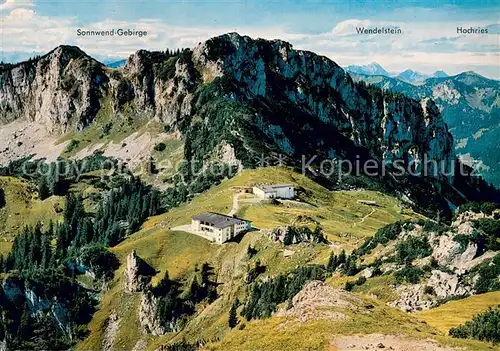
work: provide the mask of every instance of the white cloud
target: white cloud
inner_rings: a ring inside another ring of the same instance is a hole
[[[369,27],[371,22],[368,20],[364,20],[350,19],[338,23],[333,29],[330,34],[337,35],[352,35],[356,33],[356,28],[359,27]]]
[[[33,1],[31,0],[5,0],[1,6],[0,4],[0,10],[6,10],[10,9],[19,8],[33,7],[34,5]]]

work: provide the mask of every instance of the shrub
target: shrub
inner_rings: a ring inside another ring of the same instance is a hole
[[[283,240],[283,245],[290,245],[294,243],[298,243],[306,241],[316,243],[327,243],[327,241],[320,226],[316,226],[314,230],[312,230],[306,226],[300,226],[298,227],[294,226],[290,226]]]
[[[468,211],[470,211],[476,213],[484,213],[488,215],[492,214],[494,210],[499,208],[499,205],[494,203],[488,202],[470,202],[459,206],[458,211],[458,213],[462,213]]]
[[[491,261],[491,263],[487,261],[482,263],[479,267],[479,277],[476,282],[474,288],[476,291],[476,293],[483,293],[491,291],[495,291],[500,290],[500,282],[498,281],[498,277],[500,274],[500,254],[497,254]]]
[[[361,276],[356,280],[355,284],[359,286],[364,284],[366,281],[367,280],[365,276]]]
[[[67,146],[65,150],[66,153],[69,153],[76,149],[79,146],[80,142],[79,140],[72,139]]]
[[[154,148],[154,150],[160,152],[165,150],[166,148],[166,144],[162,142],[161,142],[157,144],[156,144]]]
[[[0,208],[2,208],[6,205],[5,194],[4,190],[1,187],[0,190]]]
[[[108,135],[111,130],[113,126],[112,122],[109,122],[102,126],[101,125],[101,130],[102,134],[100,135],[100,139],[101,138],[106,135]]]
[[[454,241],[460,244],[460,249],[463,253],[469,244],[470,241],[471,243],[472,238],[471,236],[462,234],[458,234],[453,237],[453,239]]]
[[[484,341],[489,341],[495,344],[500,341],[500,304],[494,309],[491,308],[486,312],[481,313],[473,317],[472,320],[468,321],[464,324],[449,330],[449,335],[455,338],[461,338],[474,339]]]
[[[196,345],[188,343],[184,340],[176,342],[166,346],[165,350],[168,351],[193,351],[197,350],[197,349]]]
[[[490,218],[480,218],[482,219],[477,219],[473,221],[473,226],[477,229],[482,231],[488,236],[493,236],[497,238],[500,238],[500,221]]]
[[[414,259],[426,257],[432,254],[432,250],[426,237],[415,237],[411,236],[413,237],[408,237],[405,241],[398,243],[397,247],[396,260],[400,263],[411,263]]]
[[[421,222],[423,229],[424,232],[433,232],[437,234],[437,235],[441,235],[447,231],[448,227],[448,226],[429,220],[424,220],[426,221]]]
[[[96,277],[102,279],[107,280],[111,280],[114,276],[114,272],[119,266],[119,262],[116,256],[104,247],[100,245],[93,245],[91,246],[86,246],[81,249],[80,259],[82,264],[88,267],[91,271],[95,273]]]
[[[380,267],[378,266],[377,266],[373,269],[372,276],[372,277],[381,276],[383,273]]]
[[[439,264],[436,258],[435,257],[431,257],[430,260],[430,264],[429,262],[430,267],[434,269],[439,268]]]
[[[480,249],[495,251],[500,250],[500,221],[490,218],[481,218],[473,221],[473,225],[475,229],[479,230],[481,233],[477,236],[476,241]]]
[[[357,264],[357,256],[354,254],[350,254],[352,255],[347,256],[346,260],[342,267],[342,271],[344,275],[351,276],[353,276],[357,274],[361,269]]]
[[[420,282],[421,277],[423,276],[424,272],[421,268],[413,266],[406,266],[395,273],[395,277],[397,282],[400,283],[405,282],[405,281],[412,284],[416,284]]]
[[[324,280],[328,275],[323,266],[319,265],[312,265],[299,267],[289,273],[281,274],[264,282],[254,284],[249,297],[242,311],[242,315],[248,320],[259,318],[265,318],[270,316],[277,310],[278,304],[291,300],[303,287],[308,282],[314,280]]]
[[[396,239],[401,232],[403,227],[406,223],[399,221],[396,222],[385,226],[385,227],[378,229],[374,237],[367,238],[363,244],[355,251],[358,256],[366,254],[375,248],[379,244],[385,244],[392,240]]]
[[[352,290],[355,285],[355,283],[353,282],[349,282],[349,281],[345,283],[345,285],[344,289],[347,291],[352,291]]]
[[[431,286],[425,286],[424,289],[424,293],[430,295],[434,295],[435,293],[435,291],[433,287]]]

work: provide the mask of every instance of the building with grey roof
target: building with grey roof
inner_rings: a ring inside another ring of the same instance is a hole
[[[209,238],[213,241],[221,244],[227,241],[250,228],[250,223],[242,219],[211,212],[206,212],[193,216],[192,219],[191,228],[193,232],[198,232]]]

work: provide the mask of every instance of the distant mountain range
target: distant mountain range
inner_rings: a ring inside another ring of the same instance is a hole
[[[379,64],[375,62],[373,62],[367,65],[350,65],[344,68],[349,72],[357,74],[368,75],[372,76],[376,75],[397,78],[411,84],[418,84],[422,83],[425,79],[432,78],[441,78],[448,77],[448,74],[441,70],[439,70],[430,75],[421,73],[410,69],[408,69],[400,73],[390,73],[386,70]]]
[[[500,97],[498,89],[499,81],[489,79],[471,71],[466,72],[453,76],[448,76],[442,71],[435,72],[431,78],[416,72],[408,70],[394,77],[383,75],[359,74],[354,70],[349,72],[355,81],[362,81],[379,87],[383,89],[402,93],[410,97],[419,99],[430,97],[435,101],[449,127],[455,142],[455,153],[463,160],[474,167],[488,181],[500,187],[500,137]],[[419,84],[411,83],[420,80]]]
[[[111,62],[103,62],[105,65],[111,68],[119,68],[125,66],[127,60],[125,59],[120,60]]]
[[[382,66],[375,62],[372,62],[371,64],[365,65],[360,66],[354,65],[347,66],[346,69],[348,72],[353,73],[361,74],[372,75],[391,76],[391,74],[385,70]]]

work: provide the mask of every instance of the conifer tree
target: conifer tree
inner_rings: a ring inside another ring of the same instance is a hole
[[[49,267],[50,265],[52,253],[50,243],[50,238],[49,233],[45,233],[42,235],[41,246],[41,267],[45,269]]]
[[[43,200],[47,198],[51,195],[50,192],[49,186],[48,185],[47,180],[45,176],[41,176],[38,180],[38,191],[40,199]]]
[[[6,205],[5,194],[4,190],[1,187],[0,190],[0,208],[4,207]]]
[[[346,262],[346,254],[344,250],[342,250],[339,255],[337,261],[338,265],[343,264]]]
[[[338,260],[336,255],[332,252],[331,251],[327,265],[327,270],[330,272],[334,272],[336,269],[338,265]]]
[[[238,323],[237,312],[237,308],[236,299],[234,303],[233,303],[231,308],[229,312],[229,317],[228,322],[229,326],[231,329],[235,327]]]

